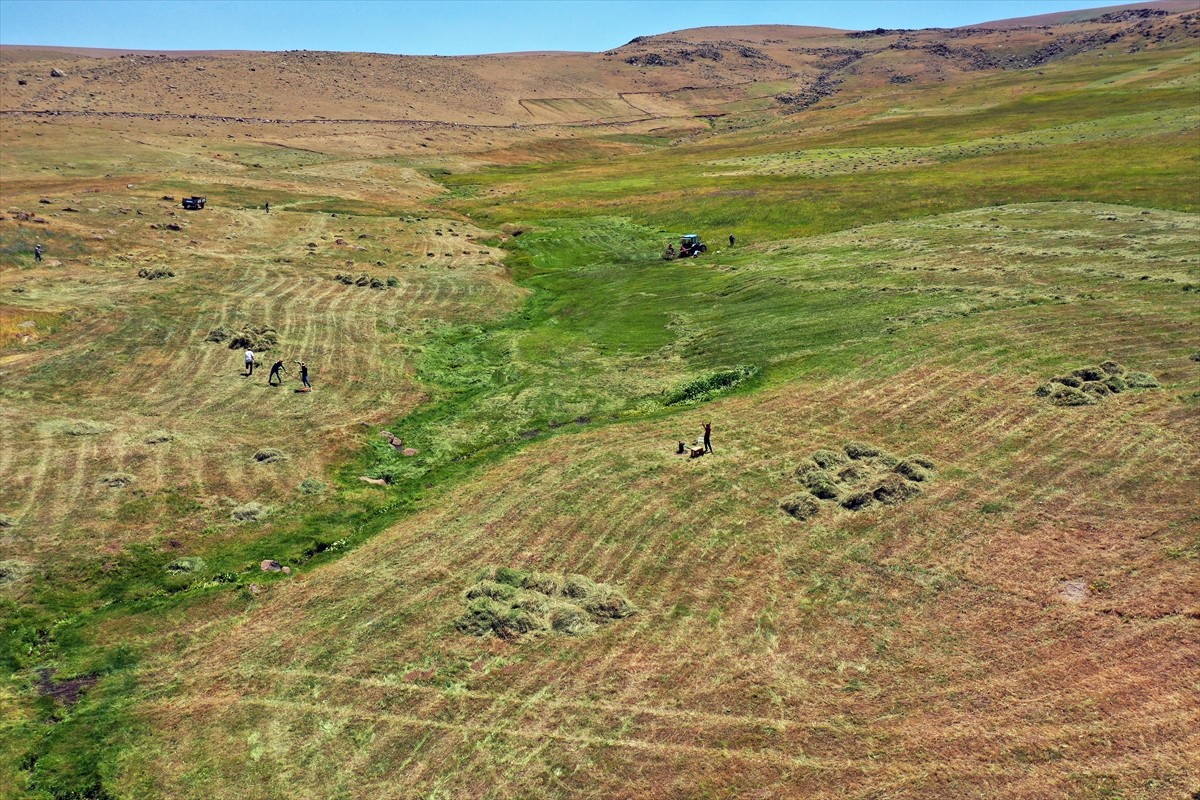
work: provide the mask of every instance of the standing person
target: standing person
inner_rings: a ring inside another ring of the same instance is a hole
[[[43,246],[39,243],[35,245],[34,251],[35,261],[39,263],[43,261]]]
[[[312,388],[309,379],[309,371],[305,362],[300,362],[301,378],[303,386],[309,390]]]
[[[705,452],[710,453],[714,453],[711,443],[711,423],[706,421],[703,425],[704,429],[704,444]]]
[[[730,247],[733,247],[735,243],[735,235],[730,233],[729,237],[729,241]]]
[[[270,208],[270,206],[269,201],[265,203],[265,213],[269,214]]]
[[[282,386],[282,372],[286,372],[285,362],[283,360],[279,360],[272,365],[268,381],[268,385],[276,385],[272,382],[277,378],[279,382],[278,385]]]
[[[245,376],[252,376],[255,363],[255,355],[251,349],[247,349],[244,354],[245,368]]]

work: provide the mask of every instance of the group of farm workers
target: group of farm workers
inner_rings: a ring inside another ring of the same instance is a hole
[[[282,373],[287,372],[284,360],[280,359],[272,364],[268,380],[268,385],[283,385]],[[255,354],[251,349],[247,349],[244,354],[245,368],[244,377],[251,377],[257,363]],[[312,388],[309,378],[309,370],[306,363],[302,361],[294,361],[300,368],[300,379],[305,390],[311,390]]]

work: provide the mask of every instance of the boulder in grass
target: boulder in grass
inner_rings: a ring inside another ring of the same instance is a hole
[[[279,562],[271,559],[266,559],[261,562],[260,565],[261,570],[265,572],[282,572],[284,568]]]

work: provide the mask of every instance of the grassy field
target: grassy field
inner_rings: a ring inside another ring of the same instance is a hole
[[[720,104],[722,118],[536,129],[458,130],[424,154],[424,133],[330,125],[313,136],[234,125],[196,137],[176,120],[3,116],[0,335],[0,796],[40,798],[675,797],[1181,797],[1200,790],[1200,584],[1200,335],[1200,138],[1194,37],[1137,49],[1111,45],[1031,68],[950,72],[940,82],[885,82],[867,69],[843,73],[844,92],[796,114],[769,104],[788,81],[697,90],[688,103]],[[1110,361],[1124,366],[1120,390],[1071,407],[1037,393],[1052,378]],[[623,592],[637,612],[614,619],[602,589],[545,597],[514,586],[528,573],[581,576]],[[851,502],[851,484],[899,462],[910,499]],[[538,99],[546,118],[635,113],[651,102]],[[884,453],[827,467],[838,496],[812,500],[814,461],[857,441]],[[498,635],[471,636],[462,615],[493,607],[471,588],[517,604]],[[710,245],[701,259],[662,260],[665,244],[696,230]],[[870,56],[923,76],[925,51],[890,48]],[[715,453],[694,460],[674,452],[713,422]],[[238,334],[266,344],[253,378],[244,376]],[[584,619],[544,631],[524,611],[559,620],[569,599]],[[204,212],[183,212],[177,200],[196,191],[210,198]],[[315,391],[298,393],[298,360],[310,364]],[[267,385],[267,364],[287,361],[283,387]],[[811,502],[812,516],[790,517],[781,500]]]

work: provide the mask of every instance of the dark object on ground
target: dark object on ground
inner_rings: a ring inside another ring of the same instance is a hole
[[[182,199],[182,207],[186,210],[200,210],[204,208],[206,204],[206,197],[201,197],[193,196]]]
[[[16,524],[16,519],[8,515],[0,514],[0,529],[14,527]]]
[[[696,445],[688,448],[689,458],[697,458],[702,456],[706,453],[703,445]]]
[[[820,504],[814,496],[808,493],[799,493],[779,500],[779,507],[786,513],[796,519],[803,521],[816,515],[820,509]]]
[[[1200,362],[1200,351],[1196,351],[1198,352],[1192,354],[1189,359],[1195,362]]]
[[[266,463],[266,464],[275,463],[286,459],[286,455],[278,449],[270,448],[262,448],[254,453],[253,458],[254,461],[261,464]]]
[[[121,472],[113,472],[102,475],[96,482],[109,488],[122,488],[136,482],[137,478],[132,474]]]
[[[141,268],[138,273],[139,277],[149,280],[154,280],[162,278],[166,278],[175,277],[175,273],[171,270],[166,268]]]
[[[843,449],[848,457],[855,459],[871,458],[880,455],[880,450],[866,443],[855,441],[844,444]]]

